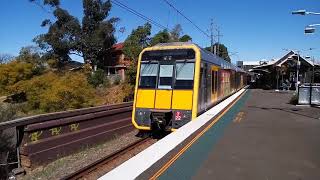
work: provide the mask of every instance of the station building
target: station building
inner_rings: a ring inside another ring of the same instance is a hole
[[[267,60],[257,61],[253,61],[237,62],[238,67],[241,67],[252,75],[251,85],[255,87],[266,89],[279,89],[285,88],[295,90],[295,85],[297,81],[297,67],[299,70],[299,84],[310,83],[320,83],[320,65],[313,59],[304,57],[293,51],[290,51],[282,57],[278,59]],[[299,59],[299,65],[297,64]]]

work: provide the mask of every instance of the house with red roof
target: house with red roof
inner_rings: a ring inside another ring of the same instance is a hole
[[[113,78],[120,77],[122,81],[123,80],[125,79],[125,72],[128,66],[129,68],[131,61],[131,60],[125,57],[124,53],[123,52],[124,43],[118,43],[113,45],[111,55],[107,58],[105,59],[109,59],[104,63],[104,69],[109,77],[112,79]]]

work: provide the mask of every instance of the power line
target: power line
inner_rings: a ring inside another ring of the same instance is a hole
[[[212,37],[209,35],[203,30],[198,26],[191,20],[187,17],[179,10],[174,6],[167,0],[162,0],[166,3],[176,11],[183,17],[188,21],[194,26],[201,32],[206,36],[210,38]]]
[[[162,29],[166,29],[166,27],[157,22],[146,16],[131,8],[117,0],[111,0],[112,3],[120,7],[137,16],[149,22]]]

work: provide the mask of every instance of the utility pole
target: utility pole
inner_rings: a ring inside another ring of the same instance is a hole
[[[211,52],[215,54],[214,50],[213,49],[213,19],[211,19],[210,27],[210,31],[211,43],[211,47],[210,45],[211,49]]]
[[[218,26],[214,26],[213,19],[211,19],[210,28],[210,35],[211,43],[211,47],[210,49],[212,53],[218,55],[219,57],[220,43],[220,36],[223,36],[220,34],[220,30]],[[214,44],[214,38],[217,37],[217,42],[215,46]],[[217,35],[214,35],[214,31],[218,32],[217,33]]]
[[[220,50],[220,46],[219,48],[220,44],[220,38],[221,34],[220,36],[220,31],[218,27],[217,26],[217,31],[218,35],[217,33],[218,38],[217,51],[217,53],[218,57],[220,53],[219,54]]]

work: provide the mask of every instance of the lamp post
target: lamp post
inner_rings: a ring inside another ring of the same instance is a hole
[[[299,83],[299,76],[300,62],[300,51],[297,51],[298,55],[297,53],[297,70],[296,71],[297,75],[296,79],[297,77],[296,82],[296,91],[298,91]]]
[[[296,91],[298,91],[299,76],[300,61],[300,50],[294,50],[294,56],[297,56],[297,61],[296,76]],[[282,49],[287,51],[289,50],[287,49]]]
[[[314,12],[308,11],[304,9],[300,10],[292,11],[292,14],[295,15],[320,15],[320,13],[318,12]],[[305,31],[305,34],[311,34],[315,32],[315,30],[314,26],[320,26],[320,24],[312,24],[308,26],[307,26],[304,31]]]
[[[320,13],[316,12],[312,12],[304,10],[295,10],[297,11],[292,11],[292,14],[295,15],[320,15]]]
[[[306,35],[307,34],[313,34],[315,32],[316,28],[314,27],[319,26],[320,26],[320,24],[311,24],[307,26],[306,26],[304,31]]]

